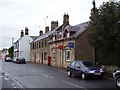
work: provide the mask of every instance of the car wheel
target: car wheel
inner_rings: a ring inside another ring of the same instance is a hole
[[[72,75],[72,74],[68,69],[67,74],[70,78]]]
[[[119,89],[120,88],[120,76],[116,78],[116,85]]]
[[[86,76],[83,72],[81,75],[82,80],[85,80],[86,78]]]

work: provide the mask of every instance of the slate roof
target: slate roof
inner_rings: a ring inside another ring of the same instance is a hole
[[[77,38],[82,32],[83,34],[84,30],[85,32],[90,22],[88,22],[90,21],[86,22],[73,26],[66,26],[65,30],[66,29],[70,31],[75,31],[76,33],[71,37]]]
[[[34,40],[39,36],[29,36]]]
[[[29,36],[34,40],[39,36]],[[18,42],[22,37],[21,37],[15,42],[14,43],[14,44]],[[23,35],[23,37],[24,37],[24,36]]]
[[[90,21],[86,22],[73,26],[68,25],[64,28],[70,31],[75,31],[76,33],[72,35],[73,36],[69,38],[77,38],[82,32],[83,34],[84,30],[85,32],[90,22],[88,22]],[[49,37],[49,35],[53,34],[53,36],[56,32],[57,30],[58,32],[59,28],[60,30],[63,25],[57,27],[53,30],[52,31],[48,31],[48,32],[43,34],[40,36],[39,36],[30,43],[32,43],[40,40],[45,38]]]
[[[59,26],[57,27],[53,30],[52,31],[48,31],[48,32],[43,34],[35,39],[32,43],[40,40],[46,38],[50,35],[56,33],[54,32],[62,26]]]

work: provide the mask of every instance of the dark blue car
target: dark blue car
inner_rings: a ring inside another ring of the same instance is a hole
[[[89,77],[98,77],[102,78],[103,76],[104,71],[99,67],[95,66],[92,62],[84,60],[83,61],[79,60],[73,60],[75,61],[71,61],[69,65],[67,67],[67,74],[70,78],[73,74],[76,75],[81,76],[81,77],[83,80],[88,78]]]

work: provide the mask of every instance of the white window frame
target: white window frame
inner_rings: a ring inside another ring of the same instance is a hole
[[[65,51],[65,59],[66,61],[70,61],[70,50],[67,50]],[[67,54],[69,54],[68,56]],[[69,52],[69,53],[68,52]]]

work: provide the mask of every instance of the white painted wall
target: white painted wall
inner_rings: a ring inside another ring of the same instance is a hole
[[[23,37],[18,40],[19,41],[14,44],[20,43],[19,44],[16,49],[14,48],[14,53],[15,51],[19,51],[19,53],[18,57],[23,57],[27,60],[25,61],[30,61],[30,42],[34,41],[33,40],[29,35],[24,35]],[[14,56],[14,59],[18,58]],[[13,46],[15,47],[15,45]],[[17,53],[18,52],[16,52],[16,53]]]
[[[20,39],[19,44],[19,49],[20,53],[19,56],[21,56],[25,58],[27,60],[25,61],[30,61],[30,42],[32,42],[32,38],[30,36],[26,35],[25,35]]]

